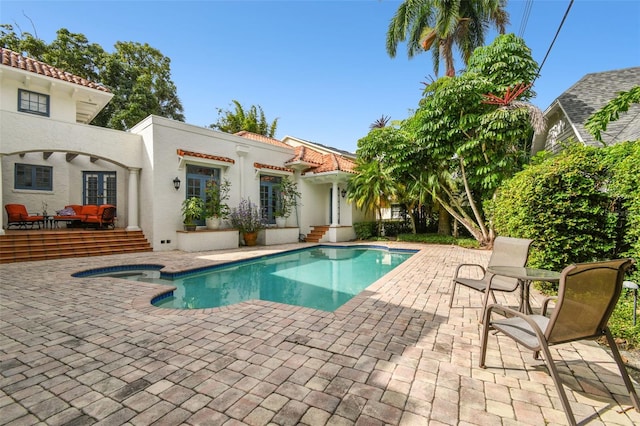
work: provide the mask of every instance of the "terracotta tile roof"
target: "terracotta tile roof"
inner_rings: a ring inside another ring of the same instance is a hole
[[[257,168],[262,169],[266,169],[282,171],[293,173],[294,173],[294,170],[286,167],[277,166],[254,162],[254,167]]]
[[[111,91],[106,87],[83,78],[61,70],[57,68],[36,60],[23,56],[19,53],[5,48],[0,48],[0,63],[3,65],[64,81],[108,93]]]
[[[295,155],[292,159],[287,162],[287,164],[298,162],[307,163],[317,165],[321,165],[323,160],[323,155],[317,151],[313,150],[302,145],[295,147]]]
[[[306,171],[307,172],[319,173],[335,171],[341,171],[351,173],[355,173],[355,162],[348,158],[343,156],[331,153],[332,154],[326,154],[322,156],[322,164],[317,167],[311,169]]]
[[[225,157],[206,154],[183,150],[181,149],[177,149],[177,154],[180,156],[187,156],[200,158],[219,161],[223,162],[227,162],[233,164],[235,163],[235,160]]]
[[[336,171],[341,171],[351,173],[355,173],[355,162],[350,158],[332,153],[326,154],[322,154],[314,150],[304,146],[298,146],[296,149],[296,155],[285,164],[291,165],[298,163],[302,163],[308,166],[304,173],[322,173]]]
[[[246,131],[235,132],[235,135],[262,142],[295,150],[295,156],[284,164],[288,165],[292,165],[296,163],[303,163],[310,167],[305,170],[305,173],[313,172],[314,173],[319,173],[335,171],[341,171],[350,173],[354,173],[355,162],[349,158],[344,156],[332,153],[328,154],[323,154],[303,145],[295,147],[295,148],[278,140],[254,133]],[[273,166],[260,163],[254,163],[255,167],[282,171],[293,172],[294,170],[287,167]]]
[[[243,130],[235,133],[236,136],[240,136],[248,139],[257,141],[265,143],[290,149],[293,148],[289,145],[284,143],[279,140],[262,135],[247,131]]]

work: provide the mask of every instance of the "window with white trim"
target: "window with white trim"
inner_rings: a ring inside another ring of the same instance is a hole
[[[49,116],[49,95],[42,94],[22,89],[18,89],[18,111],[45,116]]]
[[[14,168],[15,172],[14,179],[14,185],[15,189],[41,190],[46,191],[52,191],[52,172],[53,168],[49,166],[42,166],[16,163]]]

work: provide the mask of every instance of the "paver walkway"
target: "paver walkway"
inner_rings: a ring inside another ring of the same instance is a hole
[[[557,394],[543,364],[504,337],[490,336],[488,369],[478,368],[480,325],[480,294],[461,288],[453,309],[448,308],[450,282],[455,266],[461,263],[487,263],[489,252],[446,246],[428,246],[392,243],[396,246],[423,248],[417,254],[334,313],[264,302],[247,302],[227,308],[186,311],[155,309],[148,301],[163,288],[156,284],[109,278],[71,278],[70,273],[100,266],[139,263],[161,263],[173,271],[288,247],[275,247],[204,253],[146,253],[1,265],[0,275],[0,424],[92,425],[174,425],[299,425],[517,425],[567,424]],[[578,420],[590,424],[625,425],[640,424],[640,414],[629,408],[629,399],[611,356],[595,343],[576,343],[553,348],[563,361],[563,377]],[[498,295],[500,301],[516,304],[515,294]]]

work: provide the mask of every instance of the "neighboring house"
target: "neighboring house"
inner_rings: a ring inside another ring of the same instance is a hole
[[[640,85],[640,67],[633,67],[624,69],[588,74],[581,79],[555,100],[544,113],[547,123],[546,130],[543,134],[535,136],[532,148],[532,154],[542,150],[547,150],[555,153],[562,148],[562,142],[572,139],[586,145],[603,146],[586,130],[585,125],[590,116],[599,110],[623,91],[628,91],[632,88]],[[627,113],[621,113],[619,119],[608,124],[607,129],[602,135],[604,144],[609,145],[619,142],[640,139],[640,104],[632,104]]]
[[[45,203],[50,214],[70,204],[113,204],[117,206],[118,227],[134,230],[142,229],[156,251],[178,249],[176,234],[182,231],[181,203],[185,198],[202,195],[207,181],[227,179],[231,182],[230,207],[237,206],[241,199],[248,198],[261,207],[267,220],[272,222],[276,185],[283,176],[289,176],[296,182],[301,193],[301,205],[288,220],[287,227],[298,227],[301,234],[308,234],[314,226],[331,225],[322,241],[338,242],[354,239],[353,223],[367,219],[367,215],[347,202],[343,194],[348,179],[354,173],[355,155],[300,139],[287,136],[281,141],[248,132],[233,135],[156,116],[149,116],[126,132],[88,125],[114,96],[104,87],[6,49],[0,49],[0,79],[0,205],[11,203],[25,204],[31,213],[41,212]],[[3,208],[3,227],[8,222]],[[174,189],[174,181],[179,182],[179,189]]]

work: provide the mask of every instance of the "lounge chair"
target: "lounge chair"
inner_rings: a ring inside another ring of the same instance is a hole
[[[6,204],[5,207],[8,217],[7,230],[12,226],[16,226],[19,228],[26,229],[28,224],[32,229],[35,224],[37,225],[39,230],[43,224],[44,225],[45,216],[37,215],[29,215],[25,206],[21,204]]]
[[[542,315],[527,315],[510,308],[495,304],[489,305],[486,311],[481,344],[480,367],[485,368],[488,334],[490,330],[495,330],[504,334],[534,352],[534,358],[538,358],[541,351],[556,387],[569,423],[574,426],[576,422],[558,372],[548,346],[587,339],[597,339],[605,336],[635,409],[640,412],[640,401],[626,370],[615,342],[607,325],[608,320],[615,307],[623,287],[624,272],[633,264],[632,258],[609,261],[579,264],[566,267],[561,274],[557,300],[550,317],[546,316],[549,302],[555,298],[548,298],[543,301]],[[493,313],[501,314],[497,320],[493,319]]]
[[[483,301],[483,312],[487,304],[489,293],[495,304],[496,300],[493,291],[512,292],[518,288],[518,280],[515,278],[510,278],[488,273],[483,265],[475,264],[460,264],[456,268],[452,282],[450,303],[449,307],[453,306],[456,287],[461,285],[480,292],[485,293]],[[507,266],[524,267],[527,261],[529,250],[532,240],[528,239],[517,238],[498,236],[494,241],[493,251],[487,266]],[[475,278],[469,278],[460,276],[461,271],[470,268],[478,268],[483,272],[483,277],[479,279]],[[490,292],[486,293],[486,289],[489,283],[490,280]]]

